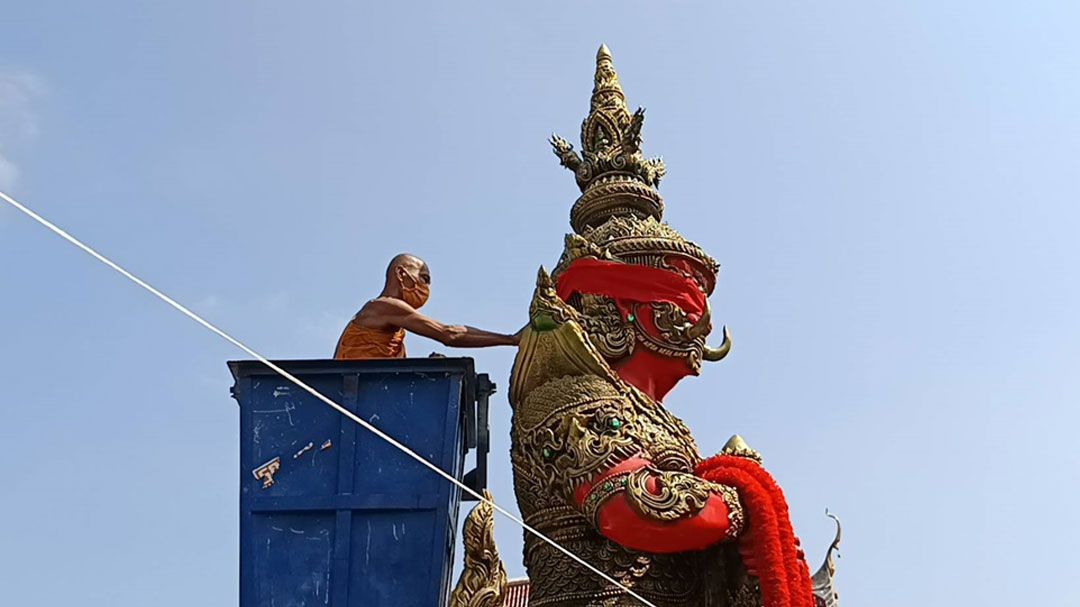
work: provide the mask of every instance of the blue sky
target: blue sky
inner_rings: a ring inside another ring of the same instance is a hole
[[[648,107],[644,150],[667,160],[667,219],[723,264],[712,310],[735,336],[731,357],[678,387],[667,401],[710,453],[737,431],[761,452],[788,494],[796,527],[815,565],[832,532],[824,507],[843,516],[846,536],[838,581],[845,606],[1076,605],[1078,468],[1080,192],[1080,6],[1073,2],[955,2],[667,3],[294,3],[262,2],[106,3],[8,2],[0,38],[0,186],[273,358],[328,356],[343,322],[378,289],[384,263],[407,249],[428,258],[434,275],[433,316],[502,331],[522,325],[537,266],[557,260],[576,187],[544,142],[553,130],[573,139],[588,106],[593,57],[600,41],[609,44],[631,105]],[[0,508],[0,604],[20,605],[161,606],[236,604],[238,416],[224,362],[239,353],[7,208],[0,208],[0,363],[5,371],[0,439],[6,464]],[[477,364],[502,386],[493,421],[493,495],[511,505],[505,391],[511,350],[475,352]],[[500,519],[497,538],[512,575],[521,575],[519,530]],[[410,350],[422,355],[435,346],[410,337]]]

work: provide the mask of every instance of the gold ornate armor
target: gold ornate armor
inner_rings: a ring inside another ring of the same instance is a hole
[[[709,493],[721,494],[728,505],[732,536],[742,527],[742,509],[733,490],[695,477],[691,471],[701,458],[686,426],[661,406],[618,378],[581,330],[581,315],[558,299],[547,276],[541,271],[532,308],[530,328],[525,331],[512,375],[510,399],[513,407],[511,455],[519,507],[526,523],[659,606],[695,604],[704,606],[729,604],[725,600],[701,598],[726,596],[725,576],[717,572],[721,549],[679,554],[652,554],[628,549],[606,538],[597,530],[595,507],[620,490],[639,513],[657,521],[671,521],[698,513]],[[633,599],[544,542],[527,533],[525,540],[525,562],[532,584],[530,606],[638,605]],[[663,479],[659,494],[645,490],[642,470],[614,476],[592,490],[583,507],[576,506],[573,492],[584,482],[615,465],[638,455],[653,463],[648,472]]]

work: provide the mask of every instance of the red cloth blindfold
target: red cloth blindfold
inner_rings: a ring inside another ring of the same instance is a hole
[[[558,277],[557,294],[564,302],[574,293],[606,296],[624,302],[666,302],[676,305],[696,320],[706,309],[706,296],[693,280],[670,271],[646,266],[590,259],[577,259]]]

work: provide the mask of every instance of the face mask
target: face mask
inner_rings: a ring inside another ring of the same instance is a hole
[[[402,290],[402,299],[413,308],[418,309],[426,303],[430,295],[430,285],[429,285],[409,276],[413,283],[411,287],[405,285],[405,281],[401,280]]]

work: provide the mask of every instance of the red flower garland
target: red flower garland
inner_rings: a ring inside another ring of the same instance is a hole
[[[779,487],[768,473],[755,462],[741,457],[722,455],[703,461],[695,472],[704,479],[737,488],[747,515],[748,528],[753,528],[747,539],[749,551],[755,562],[762,594],[763,607],[815,607],[808,569],[802,558],[792,528],[786,501]]]
[[[793,597],[799,597],[804,607],[815,607],[815,601],[811,590],[812,586],[808,567],[798,539],[795,535],[792,527],[788,505],[781,489],[774,479],[756,462],[743,458],[735,457],[731,464],[755,475],[766,487],[772,495],[778,523],[789,571],[789,579],[799,588],[805,588],[806,592],[794,592]],[[799,604],[793,601],[793,605]]]

